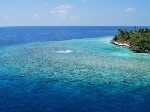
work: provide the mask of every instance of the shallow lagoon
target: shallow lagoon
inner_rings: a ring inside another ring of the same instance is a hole
[[[150,54],[142,54],[134,53],[128,49],[116,46],[111,44],[110,41],[112,37],[102,37],[98,38],[65,40],[63,41],[40,42],[30,43],[22,45],[17,45],[9,47],[4,47],[0,49],[0,85],[0,110],[3,112],[30,112],[28,111],[59,112],[61,111],[68,112],[72,111],[77,112],[101,112],[99,111],[108,112],[135,112],[148,112],[150,109]]]

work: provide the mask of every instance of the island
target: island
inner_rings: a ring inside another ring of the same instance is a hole
[[[150,30],[146,28],[145,29],[141,28],[137,30],[136,31],[136,27],[135,26],[135,30],[131,30],[129,31],[118,29],[118,32],[120,32],[116,35],[114,37],[111,42],[116,45],[126,47],[136,52],[143,53],[150,53]]]

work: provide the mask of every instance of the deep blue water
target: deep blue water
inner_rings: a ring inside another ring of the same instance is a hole
[[[31,42],[48,41],[58,41],[72,39],[90,38],[100,37],[107,36],[115,36],[113,35],[117,34],[117,30],[119,29],[130,30],[135,28],[132,25],[131,27],[129,26],[109,26],[110,27],[106,26],[77,26],[71,27],[73,26],[67,27],[62,27],[64,26],[57,27],[59,26],[53,27],[33,27],[29,27],[25,26],[27,27],[0,27],[0,47],[10,45],[27,43]],[[137,29],[139,28],[138,26]]]
[[[117,33],[117,29],[125,29],[127,30],[134,29],[134,27],[125,27],[127,26],[115,27],[112,26],[108,27],[100,26],[102,27],[79,27],[74,27],[0,27],[0,112],[149,112],[150,108],[150,54],[140,54],[132,52],[128,49],[116,46],[110,43],[111,38]]]

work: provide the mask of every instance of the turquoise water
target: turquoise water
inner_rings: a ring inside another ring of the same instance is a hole
[[[0,90],[0,108],[1,112],[27,112],[31,111],[38,112],[42,111],[45,112],[92,112],[148,112],[150,109],[150,54],[134,53],[128,49],[116,46],[110,43],[112,36],[110,37],[91,38],[85,39],[76,39],[59,41],[39,42],[35,42],[19,45],[11,46],[7,46],[0,49],[0,85],[1,83]]]

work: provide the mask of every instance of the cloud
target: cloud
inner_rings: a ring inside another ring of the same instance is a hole
[[[135,12],[135,9],[130,7],[128,8],[127,9],[126,7],[125,12],[130,12],[128,13]]]
[[[54,8],[54,9],[50,11],[50,13],[55,14],[60,17],[62,18],[65,17],[70,10],[70,9],[74,7],[70,5],[60,5]]]
[[[37,18],[41,16],[38,14],[33,14],[32,16],[33,18]]]

